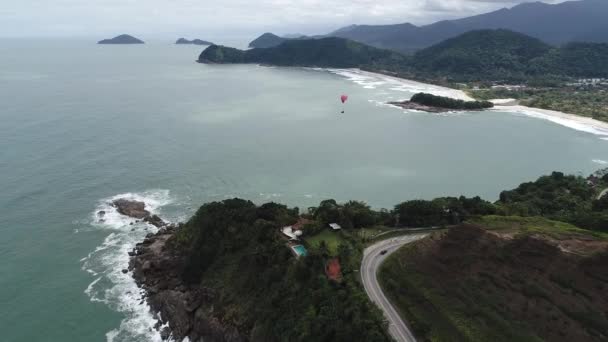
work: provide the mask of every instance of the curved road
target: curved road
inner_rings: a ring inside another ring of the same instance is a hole
[[[370,298],[384,313],[389,323],[389,332],[397,342],[415,342],[416,340],[406,324],[401,318],[384,294],[378,282],[377,276],[378,268],[388,256],[404,245],[420,239],[426,236],[426,234],[410,235],[397,237],[381,241],[365,249],[361,266],[361,276],[364,287],[367,294]],[[387,253],[382,254],[383,250]]]
[[[608,188],[605,189],[599,194],[597,198],[598,200],[600,199],[607,194],[608,194]]]

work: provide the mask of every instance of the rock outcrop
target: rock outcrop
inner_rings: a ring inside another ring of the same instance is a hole
[[[119,199],[115,200],[110,204],[121,214],[132,218],[139,219],[150,224],[159,228],[163,227],[167,225],[161,218],[156,215],[152,215],[149,211],[145,209],[145,203],[140,201],[136,201],[124,199]]]
[[[130,252],[131,258],[129,269],[133,272],[133,276],[138,285],[146,290],[147,300],[153,312],[158,315],[161,324],[169,323],[169,330],[159,331],[164,339],[172,338],[179,341],[187,337],[193,342],[244,342],[248,340],[233,327],[227,326],[214,317],[212,301],[216,294],[212,289],[199,287],[195,284],[187,284],[181,279],[185,257],[166,247],[167,242],[178,228],[174,226],[167,226],[155,234],[149,234],[143,242],[138,244],[134,251]]]

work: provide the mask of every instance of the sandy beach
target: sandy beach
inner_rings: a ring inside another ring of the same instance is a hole
[[[506,111],[519,113],[528,116],[549,121],[577,130],[602,136],[605,141],[608,136],[608,123],[587,117],[550,110],[535,108],[519,105],[496,105],[492,110],[499,111]]]
[[[390,89],[413,93],[424,92],[439,96],[443,96],[468,101],[474,100],[463,91],[456,89],[449,88],[396,77],[357,69],[316,69],[327,71],[341,76],[368,89],[375,89],[378,85],[387,84],[393,87]],[[512,99],[495,99],[490,101],[496,104],[492,111],[508,112],[520,114],[539,119],[547,120],[572,129],[597,135],[602,139],[608,141],[608,123],[579,115],[565,113],[557,111],[535,108],[519,105],[517,100]]]

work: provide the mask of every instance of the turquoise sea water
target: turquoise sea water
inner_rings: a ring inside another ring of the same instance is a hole
[[[128,263],[126,252],[151,229],[114,214],[106,203],[113,198],[128,197],[144,200],[152,210],[171,221],[184,220],[202,203],[237,196],[258,202],[277,201],[306,208],[328,198],[365,200],[375,207],[389,207],[401,200],[449,195],[479,195],[495,201],[500,191],[554,170],[587,174],[608,162],[608,142],[598,136],[519,114],[496,112],[436,115],[410,112],[382,105],[386,100],[407,99],[416,89],[410,85],[350,72],[247,66],[213,66],[194,63],[201,47],[153,43],[141,46],[99,46],[87,41],[8,41],[0,42],[0,308],[3,341],[150,341],[159,337],[151,328],[155,324],[129,275],[120,272]],[[107,222],[98,222],[94,214],[99,210],[108,210]],[[340,105],[339,95],[345,93],[351,97],[345,106]]]

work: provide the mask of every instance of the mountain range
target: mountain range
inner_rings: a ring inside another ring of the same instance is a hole
[[[402,52],[412,52],[422,49],[472,30],[491,29],[506,29],[522,33],[541,40],[547,44],[559,45],[574,41],[591,42],[608,42],[608,0],[581,0],[579,1],[569,1],[557,4],[548,4],[541,2],[525,3],[509,8],[505,8],[492,12],[460,19],[440,21],[429,25],[419,26],[408,23],[389,25],[353,25],[339,29],[324,36],[345,38],[376,47],[394,50]],[[269,47],[278,45],[286,39],[275,35],[273,43],[261,46],[252,43],[252,47]]]

